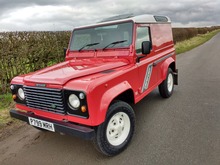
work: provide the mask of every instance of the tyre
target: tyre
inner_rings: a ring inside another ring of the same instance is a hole
[[[124,150],[125,150],[132,138],[134,133],[135,127],[135,116],[134,112],[132,108],[129,104],[126,103],[121,101],[117,101],[110,105],[110,106],[107,113],[105,122],[98,126],[96,130],[96,136],[94,140],[96,147],[99,151],[105,155],[109,156],[113,156],[118,154]]]
[[[168,70],[166,79],[159,85],[159,91],[160,95],[164,98],[168,98],[172,95],[174,88],[174,79],[173,72],[171,68],[168,69]]]

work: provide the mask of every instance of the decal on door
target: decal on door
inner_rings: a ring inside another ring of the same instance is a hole
[[[143,85],[142,88],[142,92],[143,92],[148,89],[149,84],[151,76],[151,75],[153,68],[153,64],[149,64],[146,70],[146,72]]]

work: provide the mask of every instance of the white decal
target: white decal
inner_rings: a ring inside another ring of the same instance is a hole
[[[149,64],[146,70],[146,72],[143,85],[142,88],[142,92],[144,92],[148,87],[150,80],[151,75],[153,68],[153,64]]]

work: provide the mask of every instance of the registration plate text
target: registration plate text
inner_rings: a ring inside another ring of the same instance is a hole
[[[29,123],[30,125],[44,129],[50,131],[55,132],[54,125],[54,124],[49,122],[37,119],[30,117],[28,117]]]

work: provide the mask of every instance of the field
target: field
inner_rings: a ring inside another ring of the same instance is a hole
[[[202,34],[200,34],[194,37],[187,40],[181,41],[182,42],[177,42],[175,45],[176,53],[178,54],[183,53],[192,49],[204,43],[209,40],[218,33],[220,32],[220,28],[219,30],[215,30],[208,33]]]
[[[0,94],[8,93],[9,89],[9,84],[12,78],[17,75],[35,71],[45,67],[59,62],[64,60],[63,52],[63,48],[68,46],[68,44],[71,32],[67,31],[68,32],[12,32],[0,33]],[[174,28],[173,31],[174,42],[177,43],[184,40],[194,37],[201,34],[205,34],[220,28],[220,27],[210,27],[208,28]]]

